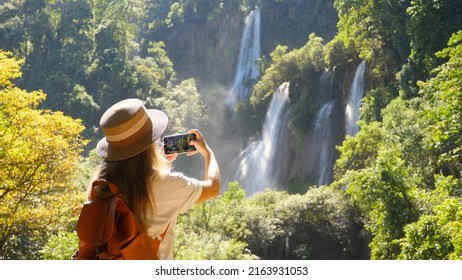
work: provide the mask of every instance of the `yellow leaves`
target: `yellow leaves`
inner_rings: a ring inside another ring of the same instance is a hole
[[[4,52],[0,50],[0,89],[13,86],[12,85],[11,80],[16,78],[21,77],[20,66],[23,62],[22,60],[17,60],[13,58],[12,57],[12,53],[10,52]]]
[[[16,112],[16,111],[25,109],[30,108],[37,108],[42,101],[46,99],[46,94],[40,91],[35,91],[29,93],[19,88],[15,87],[11,87],[6,89],[0,90],[0,102],[6,106],[2,110],[6,112],[11,114]]]
[[[5,158],[0,159],[0,161],[7,160],[4,164],[19,163],[32,163],[56,157],[60,152],[60,150],[65,149],[74,154],[80,151],[79,142],[76,143],[71,136],[75,136],[79,139],[78,134],[84,129],[79,123],[75,123],[72,119],[56,113],[50,114],[34,108],[34,106],[27,107],[18,104],[17,100],[23,100],[25,104],[36,104],[41,97],[41,93],[29,93],[16,89],[4,91],[0,97],[0,102],[4,106],[0,109],[6,119],[2,138],[0,142],[3,142]]]
[[[20,67],[21,62],[10,58],[11,54],[0,51],[0,228],[9,227],[8,232],[0,232],[0,240],[7,240],[9,236],[22,235],[25,229],[39,231],[39,235],[44,236],[52,229],[58,229],[65,222],[69,222],[69,216],[74,218],[84,196],[79,187],[72,183],[80,154],[83,148],[87,143],[80,134],[84,128],[81,121],[66,116],[61,112],[39,109],[39,105],[47,97],[42,91],[27,92],[14,86],[10,80],[21,76]],[[0,246],[0,250],[7,249]]]

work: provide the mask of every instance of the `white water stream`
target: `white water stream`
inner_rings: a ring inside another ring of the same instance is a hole
[[[332,117],[335,109],[335,101],[331,101],[322,106],[315,118],[313,130],[313,135],[312,146],[313,152],[311,158],[311,163],[314,168],[315,175],[317,178],[317,186],[326,185],[331,183],[334,159],[333,129],[332,126],[333,121]]]
[[[346,124],[345,122],[345,131],[346,135],[355,135],[359,130],[358,120],[360,119],[360,111],[361,103],[364,93],[364,88],[365,84],[364,75],[366,66],[366,62],[362,61],[358,66],[356,70],[354,79],[351,87],[349,99],[346,106],[345,115]]]
[[[257,6],[246,18],[241,38],[239,55],[232,87],[226,99],[226,104],[231,111],[234,111],[236,103],[247,99],[250,91],[250,88],[246,85],[246,81],[251,80],[255,80],[259,74],[259,70],[255,62],[261,56],[260,37],[260,10]]]
[[[289,83],[286,82],[281,85],[273,95],[271,103],[266,114],[264,125],[263,124],[261,139],[250,144],[233,162],[232,166],[235,166],[235,172],[227,181],[233,181],[237,180],[246,191],[246,196],[251,196],[256,193],[260,192],[267,188],[278,188],[278,171],[277,164],[274,164],[274,160],[275,154],[282,143],[282,132],[286,125],[289,117]]]

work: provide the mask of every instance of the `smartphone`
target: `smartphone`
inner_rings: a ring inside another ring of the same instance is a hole
[[[187,133],[183,134],[180,134],[164,136],[163,139],[164,154],[185,153],[197,150],[196,149],[193,145],[189,145],[190,141],[195,140],[196,140],[196,134],[194,133]]]

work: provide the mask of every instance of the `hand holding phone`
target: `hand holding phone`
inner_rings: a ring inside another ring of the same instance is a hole
[[[163,142],[164,154],[168,155],[171,154],[178,153],[178,154],[191,152],[197,150],[194,146],[189,144],[192,140],[196,140],[196,134],[194,133],[186,133],[182,134],[170,135],[163,137]]]

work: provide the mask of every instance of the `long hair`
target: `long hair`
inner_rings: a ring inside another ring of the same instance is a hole
[[[127,159],[119,161],[103,161],[96,172],[92,181],[99,179],[104,179],[117,185],[128,206],[133,213],[138,224],[142,230],[146,230],[149,226],[146,222],[146,218],[154,214],[155,210],[154,204],[153,189],[156,182],[168,174],[172,165],[157,151],[157,143],[152,145],[146,150],[139,154]],[[91,184],[86,195],[90,199]]]

